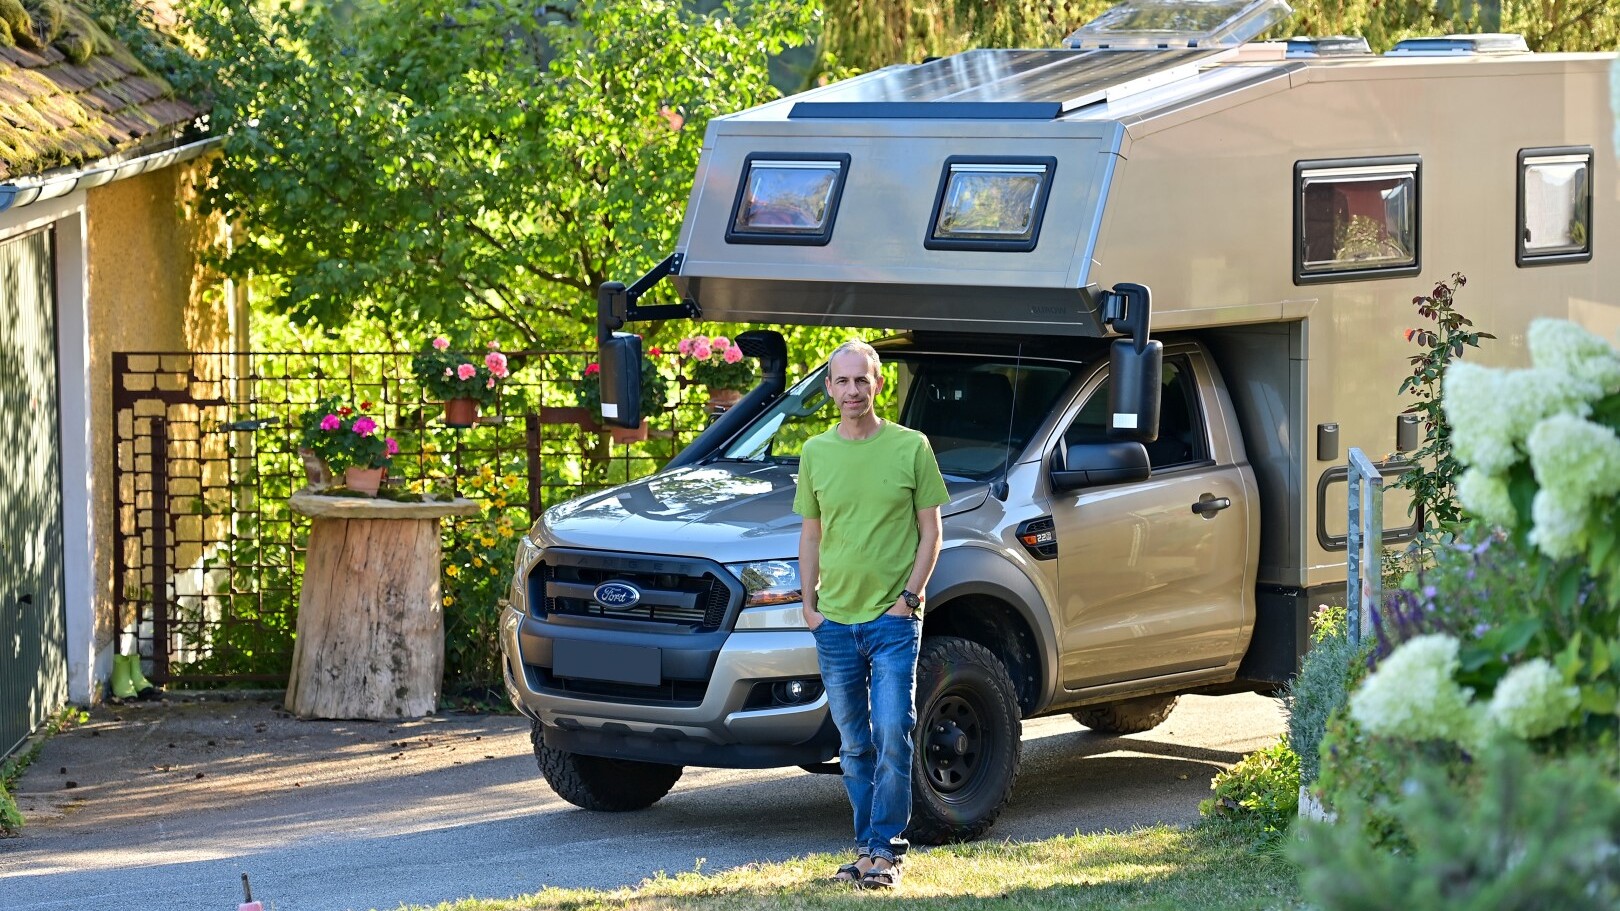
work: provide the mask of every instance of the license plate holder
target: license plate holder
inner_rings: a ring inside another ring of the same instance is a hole
[[[661,650],[655,647],[633,646],[584,640],[554,640],[552,654],[552,672],[555,677],[649,686],[659,685],[662,681]]]

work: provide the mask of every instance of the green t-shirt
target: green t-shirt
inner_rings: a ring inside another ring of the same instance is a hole
[[[793,510],[801,516],[822,521],[818,609],[830,619],[843,624],[867,622],[893,606],[904,589],[915,561],[920,540],[916,512],[946,503],[949,498],[941,473],[925,435],[886,420],[877,432],[863,440],[844,440],[835,426],[805,442],[801,455]]]

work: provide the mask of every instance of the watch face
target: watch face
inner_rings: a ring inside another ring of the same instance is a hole
[[[915,609],[920,605],[920,597],[910,592],[902,592],[903,599],[910,608]]]

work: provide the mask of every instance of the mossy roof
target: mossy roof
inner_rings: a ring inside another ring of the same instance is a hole
[[[74,166],[168,142],[180,136],[202,111],[191,103],[178,98],[161,79],[143,70],[126,49],[102,34],[88,57],[76,63],[55,46],[48,43],[36,50],[0,45],[0,182],[63,167]]]

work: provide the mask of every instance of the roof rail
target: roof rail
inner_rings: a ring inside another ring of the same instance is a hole
[[[1498,33],[1483,33],[1411,38],[1402,40],[1393,48],[1386,52],[1385,56],[1466,56],[1484,54],[1530,53],[1525,38],[1521,34]]]

